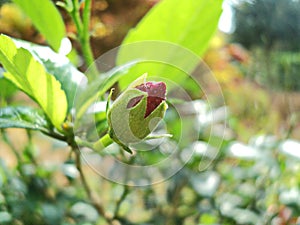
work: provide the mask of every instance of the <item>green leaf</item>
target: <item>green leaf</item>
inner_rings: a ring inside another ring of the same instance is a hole
[[[12,107],[0,108],[0,128],[12,128],[10,127],[19,128],[23,128],[28,129],[39,130],[45,132],[47,132],[49,126],[47,120],[46,115],[41,112],[41,110],[33,108],[20,106],[18,107]]]
[[[46,69],[37,61],[34,58],[29,51],[23,48],[17,48],[12,40],[8,37],[4,35],[0,35],[0,61],[6,70],[4,76],[17,86],[19,88],[35,100],[42,108],[53,124],[57,129],[61,130],[61,125],[66,117],[68,105],[65,92],[61,89],[61,85],[59,81],[55,79],[56,78],[44,70]]]
[[[208,43],[211,37],[217,28],[219,17],[222,11],[222,0],[209,1],[205,0],[188,0],[184,1],[178,0],[163,0],[154,7],[142,20],[137,26],[136,28],[131,30],[123,42],[123,44],[134,43],[132,42],[151,40],[157,40],[166,41],[178,44],[194,52],[198,55],[202,55],[206,49]]]
[[[1,67],[0,70],[0,96],[4,98],[7,98],[13,95],[17,90],[17,88],[8,80],[3,76],[4,71]]]
[[[77,89],[78,91],[79,86],[79,82],[83,76],[79,76],[75,77],[77,72],[79,73],[77,74],[81,74],[77,69],[70,66],[70,64],[65,64],[58,67],[56,63],[52,61],[48,60],[43,62],[48,72],[54,75],[57,80],[62,84],[62,89],[65,91],[67,99],[68,105],[68,112],[70,111],[74,103],[74,99]]]
[[[85,75],[78,70],[70,61],[65,55],[58,54],[48,47],[34,44],[21,40],[13,39],[14,43],[19,47],[24,48],[31,52],[34,57],[43,64],[47,71],[49,73],[55,76],[56,79],[60,82],[62,86],[61,88],[65,91],[67,99],[68,105],[68,113],[74,104],[74,100],[76,92],[80,88],[80,84],[83,79],[86,79]]]
[[[66,36],[66,32],[63,20],[59,12],[51,0],[13,0],[13,2],[20,6],[24,12],[32,21],[32,22],[39,31],[46,39],[52,48],[56,51],[58,51],[60,47],[62,39]]]
[[[149,76],[162,76],[169,79],[183,82],[186,78],[188,74],[192,72],[199,63],[199,58],[205,51],[212,36],[217,28],[219,17],[222,11],[222,0],[206,1],[208,0],[163,0],[154,7],[149,12],[134,29],[130,31],[124,40],[118,55],[117,64],[120,65],[128,61],[140,58],[147,60],[147,63],[137,65],[130,71],[130,75],[121,80],[121,86],[125,87],[133,80],[145,72],[149,73]]]

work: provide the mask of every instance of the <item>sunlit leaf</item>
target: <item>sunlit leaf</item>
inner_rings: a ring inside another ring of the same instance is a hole
[[[60,82],[62,86],[61,88],[65,91],[67,99],[68,105],[68,110],[69,112],[74,103],[74,99],[76,92],[80,86],[81,80],[86,79],[84,74],[79,71],[69,60],[66,56],[59,54],[55,52],[50,48],[46,46],[37,45],[32,43],[21,40],[13,39],[14,43],[19,47],[22,47],[26,49],[38,60],[43,64],[47,71],[49,73],[55,76],[56,79]]]
[[[55,77],[48,73],[42,65],[37,61],[34,58],[29,51],[23,48],[17,48],[12,40],[8,37],[4,35],[0,35],[0,61],[7,72],[4,73],[4,76],[16,85],[20,89],[31,97],[40,105],[56,128],[61,130],[61,123],[65,120],[68,106],[65,92],[61,89],[61,85],[59,81],[55,79]]]
[[[63,20],[59,12],[51,0],[13,0],[13,2],[20,6],[25,13],[32,21],[35,26],[44,36],[52,48],[56,51],[58,51],[60,47],[62,39],[66,36],[66,32]]]
[[[210,39],[216,30],[219,18],[221,12],[222,0],[211,1],[201,0],[189,0],[185,1],[177,0],[163,0],[156,5],[140,22],[137,27],[131,30],[124,40],[118,56],[117,64],[120,65],[130,60],[139,59],[145,59],[149,61],[142,65],[137,65],[134,69],[130,70],[130,76],[127,76],[122,79],[121,85],[125,86],[142,74],[146,72],[151,76],[161,76],[182,81],[186,79],[186,73],[191,73],[199,63],[199,59],[192,55],[201,56],[207,48]],[[134,45],[126,45],[138,42],[140,42]],[[161,42],[150,42],[152,41],[163,41]],[[171,43],[175,44],[172,47]]]

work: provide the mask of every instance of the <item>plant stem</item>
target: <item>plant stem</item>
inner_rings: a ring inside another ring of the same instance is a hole
[[[126,174],[124,178],[124,188],[122,194],[119,199],[116,203],[116,207],[114,211],[113,218],[114,219],[120,219],[118,214],[119,214],[120,209],[121,205],[126,198],[128,194],[129,194],[131,189],[130,190],[130,186],[125,184],[128,179],[128,175],[129,173],[128,168],[125,173]],[[128,164],[131,164],[135,161],[135,157],[134,156],[129,159]]]
[[[75,153],[75,157],[76,167],[79,173],[81,182],[88,198],[92,204],[96,209],[100,215],[104,217],[104,219],[109,223],[107,224],[112,224],[111,219],[106,214],[103,206],[98,202],[94,199],[90,186],[89,186],[85,176],[83,172],[82,167],[81,154],[79,149],[75,146],[70,146],[72,147],[72,151]]]
[[[49,132],[41,131],[42,133],[48,136],[61,141],[66,142],[66,137],[60,134],[53,132]]]
[[[120,210],[120,207],[122,203],[125,199],[127,195],[128,195],[130,190],[129,191],[129,186],[125,185],[124,188],[123,192],[121,196],[117,202],[116,203],[116,207],[114,211],[114,214],[113,219],[118,219],[118,215]]]
[[[19,167],[23,164],[22,159],[19,153],[15,147],[13,145],[7,134],[5,130],[1,129],[2,137],[4,142],[9,146],[16,157],[17,158],[18,166]]]
[[[95,150],[98,151],[99,151],[112,144],[113,142],[113,141],[110,136],[111,135],[107,134],[105,135],[100,139],[96,142],[94,144],[94,146],[93,144]]]
[[[72,1],[73,3],[73,9],[71,13],[70,14],[72,18],[72,19],[75,24],[78,34],[82,33],[82,30],[83,26],[80,16],[80,12],[79,14],[80,7],[78,3],[78,0],[74,0]]]
[[[78,137],[75,137],[75,141],[78,146],[82,147],[86,147],[90,148],[96,152],[99,153],[106,147],[113,143],[113,141],[110,137],[109,134],[107,134],[105,135],[97,141],[93,143],[85,141]]]
[[[75,158],[77,170],[79,171],[81,181],[83,185],[85,191],[89,199],[93,199],[92,198],[91,190],[87,182],[83,172],[82,169],[82,164],[80,155],[80,151],[77,149],[73,149],[73,152],[75,152],[75,156],[77,156]]]
[[[78,0],[73,0],[73,10],[70,14],[75,25],[77,30],[78,35],[78,39],[81,46],[83,57],[85,61],[87,67],[91,67],[89,69],[89,75],[91,79],[93,79],[98,75],[98,71],[94,63],[94,58],[92,50],[90,43],[90,38],[89,29],[91,13],[91,0],[85,0],[82,18],[82,20],[80,16],[80,6]]]
[[[90,43],[89,27],[91,14],[91,0],[86,0],[85,2],[85,6],[83,12],[83,28],[81,36],[82,40],[81,41],[82,45],[82,49],[84,54],[87,65],[88,66],[89,66],[94,63],[94,59]]]
[[[173,191],[173,194],[171,203],[172,203],[170,211],[169,211],[167,216],[166,214],[166,225],[171,225],[175,224],[175,222],[178,218],[178,208],[180,204],[180,195],[182,191],[186,184],[187,184],[188,180],[189,179],[185,178],[179,183],[178,183]]]

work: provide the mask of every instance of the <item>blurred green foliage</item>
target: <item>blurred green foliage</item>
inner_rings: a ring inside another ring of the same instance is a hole
[[[255,0],[253,1],[242,1],[237,4],[233,4],[235,29],[232,38],[236,41],[242,44],[248,48],[259,46],[265,49],[273,49],[289,51],[298,51],[299,49],[300,29],[297,22],[300,20],[300,4],[299,0]]]
[[[299,91],[299,71],[300,60],[298,55],[300,35],[300,29],[298,21],[300,20],[300,4],[299,0],[256,0],[254,1],[243,1],[237,4],[233,4],[235,29],[232,36],[232,40],[240,43],[252,51],[253,55],[253,61],[250,67],[248,75],[253,78],[261,84],[273,89],[288,91]]]
[[[210,105],[207,99],[174,103],[182,106],[183,118],[171,103],[166,115],[167,132],[173,135],[172,139],[168,139],[161,145],[156,142],[148,142],[140,148],[151,147],[152,151],[142,151],[130,157],[116,145],[112,145],[107,152],[96,156],[102,158],[114,156],[119,161],[133,165],[154,165],[162,161],[176,150],[176,159],[184,167],[173,176],[163,182],[143,187],[125,186],[101,178],[84,163],[82,168],[74,154],[79,152],[66,149],[67,144],[73,145],[74,133],[69,133],[73,121],[87,137],[95,135],[84,122],[81,118],[76,120],[71,103],[74,97],[78,79],[84,76],[66,58],[53,52],[48,48],[14,41],[28,50],[24,57],[35,58],[47,73],[57,79],[66,95],[68,107],[67,123],[63,124],[65,134],[56,130],[46,114],[35,107],[13,106],[20,102],[20,97],[12,85],[0,75],[1,108],[0,113],[1,140],[0,181],[0,224],[27,225],[73,225],[107,224],[136,225],[164,224],[169,225],[199,225],[294,224],[300,223],[300,157],[299,153],[300,142],[290,137],[291,129],[298,124],[283,129],[281,135],[275,135],[274,115],[269,113],[271,98],[262,90],[249,83],[234,83],[236,78],[230,74],[230,81],[224,93],[228,106],[222,105],[222,97],[214,93],[216,86],[209,86],[215,101]],[[173,41],[178,44],[184,44],[199,54],[203,53],[216,27],[221,6],[221,1],[215,1],[212,5],[207,1],[168,1],[168,7],[157,5],[141,23],[125,40],[135,40],[151,34],[151,20],[153,16],[156,24],[163,26],[151,38],[159,40],[159,36],[169,37],[161,34],[163,29],[174,30]],[[94,81],[80,100],[78,108],[91,104],[95,100],[94,89],[101,95],[101,100],[93,118],[97,126],[96,131],[104,135],[107,128],[104,99],[110,87],[121,79],[135,79],[124,75],[136,62],[127,65],[117,73],[113,70],[106,73],[99,79]],[[292,80],[297,76],[299,58],[298,53],[287,52],[283,54],[274,52],[271,58],[275,65],[271,67],[284,73],[288,70]],[[287,90],[298,90],[297,83],[281,77],[274,77],[272,85],[283,87]],[[164,172],[156,169],[153,173],[150,169],[148,176],[142,177],[138,182],[150,181],[154,177],[164,177]],[[109,174],[127,177],[126,171],[119,172],[108,164]],[[34,70],[30,82],[26,79],[22,86],[44,76]],[[28,128],[20,137],[16,129],[3,129],[8,127]],[[84,171],[90,191],[86,191],[86,183],[79,180]],[[180,24],[183,29],[188,27],[182,37],[177,25],[183,21],[189,24]],[[191,96],[199,96],[199,89],[190,88]],[[12,60],[16,64],[8,66],[11,71],[24,63],[21,59],[20,65]],[[199,6],[198,10],[202,13],[189,18],[194,12],[194,7]],[[260,79],[264,79],[263,70],[257,64]],[[37,130],[54,138],[50,139],[30,129]],[[185,8],[184,14],[180,15],[179,5]],[[54,112],[60,111],[60,105],[54,105]],[[200,29],[202,25],[206,29],[203,37]],[[164,15],[168,16],[168,20],[160,21]],[[194,135],[197,139],[190,142],[189,138]],[[49,157],[56,154],[60,156],[54,159]],[[227,73],[235,72],[231,66]],[[176,79],[171,75],[167,74],[168,78]],[[101,205],[95,203],[99,198]],[[29,104],[26,98],[23,104]],[[213,14],[208,10],[213,7]],[[35,89],[46,87],[41,85]],[[50,146],[47,150],[45,142]],[[187,132],[182,134],[184,127]],[[48,160],[41,160],[44,156]],[[166,167],[173,167],[172,163]]]
[[[58,52],[60,48],[62,39],[66,37],[66,32],[64,22],[60,14],[56,8],[52,1],[26,0],[13,0],[14,3],[18,5],[31,20],[35,26],[46,39],[51,47]],[[35,10],[38,8],[40,10]],[[48,18],[51,17],[51,20]]]
[[[275,51],[271,51],[267,57],[262,49],[257,48],[252,51],[253,56],[253,60],[249,66],[248,76],[251,77],[259,83],[271,89],[279,91],[287,91],[291,92],[300,90],[299,76],[300,66],[300,60],[299,53],[297,52]]]
[[[11,0],[0,0],[0,6],[4,4],[4,3],[11,2]]]

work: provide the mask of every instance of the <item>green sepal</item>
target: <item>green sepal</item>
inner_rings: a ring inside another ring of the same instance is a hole
[[[156,127],[158,123],[164,116],[165,112],[167,108],[167,103],[163,102],[149,115],[145,118],[144,117],[144,116],[146,112],[147,103],[147,99],[145,96],[135,107],[131,108],[130,113],[129,121],[130,127],[132,131],[136,136],[138,138],[141,140],[143,139],[151,133]]]
[[[171,138],[174,136],[171,134],[160,134],[158,135],[150,135],[145,138],[145,140],[150,140],[164,138]]]
[[[108,112],[110,108],[111,98],[114,91],[114,89],[113,87],[110,91],[107,101],[106,108],[106,115],[108,118]]]
[[[127,152],[131,154],[133,154],[133,151],[127,146],[121,142],[119,140],[114,134],[114,131],[113,133],[112,129],[109,130],[109,135],[114,141],[116,143],[121,147]]]

